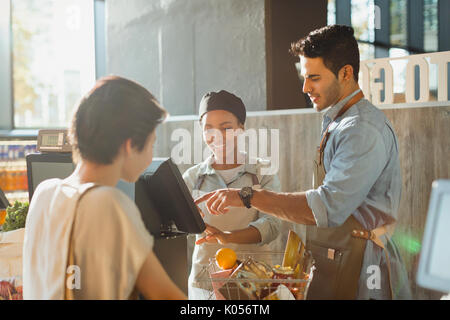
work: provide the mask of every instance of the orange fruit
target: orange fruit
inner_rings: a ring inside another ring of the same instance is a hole
[[[6,210],[0,210],[0,225],[4,224],[6,217]]]
[[[215,256],[217,265],[223,270],[232,268],[235,266],[237,258],[235,251],[229,248],[221,248],[216,252]]]

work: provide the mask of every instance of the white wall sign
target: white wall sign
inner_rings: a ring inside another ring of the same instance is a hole
[[[433,53],[414,55],[396,58],[384,58],[361,61],[360,68],[360,79],[362,89],[366,98],[376,105],[391,104],[395,103],[394,96],[394,82],[400,81],[404,82],[403,91],[406,103],[421,103],[430,101],[430,64],[436,65],[437,73],[437,101],[450,101],[448,93],[448,69],[447,65],[450,61],[450,51]],[[406,63],[406,71],[403,79],[394,76],[393,64],[400,60]],[[420,86],[419,98],[417,100],[415,90],[416,86],[415,71],[417,65],[420,74],[419,78]],[[381,77],[381,70],[384,70],[384,83],[375,81]],[[384,88],[384,100],[381,94]]]

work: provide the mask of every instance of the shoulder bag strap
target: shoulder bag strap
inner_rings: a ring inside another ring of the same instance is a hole
[[[88,191],[99,186],[94,184],[87,184],[89,185],[82,186],[79,190],[80,195],[78,197],[77,202],[75,206],[75,212],[71,228],[69,240],[69,248],[68,253],[67,264],[65,270],[66,274],[65,275],[65,280],[64,287],[65,289],[64,300],[74,300],[73,290],[69,288],[68,283],[70,275],[67,273],[68,267],[75,264],[74,254],[73,249],[73,234],[74,226],[76,219],[77,211],[80,200]]]

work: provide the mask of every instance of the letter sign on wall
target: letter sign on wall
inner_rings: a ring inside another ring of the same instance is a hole
[[[447,65],[450,61],[450,51],[445,52],[441,52],[426,54],[414,55],[397,58],[384,58],[361,61],[360,69],[361,77],[360,75],[362,89],[366,98],[376,105],[390,104],[394,104],[394,81],[399,80],[394,78],[393,68],[391,62],[395,60],[407,60],[404,92],[405,98],[405,102],[409,104],[416,103],[422,103],[430,101],[430,64],[436,65],[437,73],[437,101],[450,101],[448,93],[448,69]],[[418,67],[419,73],[419,92],[418,99],[416,99],[416,79],[415,75]],[[384,82],[376,82],[375,80],[381,78],[381,70],[384,70]],[[382,92],[384,89],[384,98],[382,101]]]

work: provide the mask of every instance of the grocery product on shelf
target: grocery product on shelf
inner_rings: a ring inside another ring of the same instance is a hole
[[[18,201],[22,202],[28,200],[28,183],[25,157],[28,154],[36,152],[36,141],[0,141],[0,188],[5,192],[6,196],[10,202]]]

